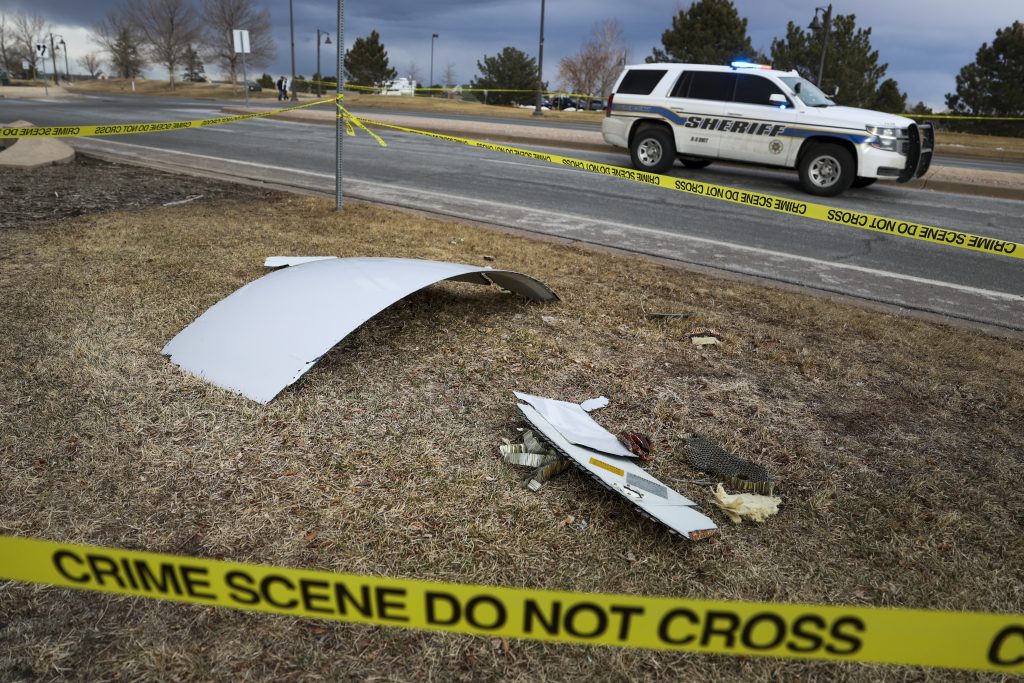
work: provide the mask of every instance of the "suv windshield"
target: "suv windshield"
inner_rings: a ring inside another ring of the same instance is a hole
[[[805,105],[812,107],[820,107],[835,106],[834,102],[812,83],[802,78],[793,76],[782,76],[778,78],[788,86]],[[798,93],[796,89],[798,83],[800,88]]]

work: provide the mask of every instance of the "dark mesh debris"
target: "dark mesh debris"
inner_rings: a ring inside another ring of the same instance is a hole
[[[723,477],[726,482],[739,489],[770,496],[773,492],[773,484],[767,470],[762,466],[752,463],[726,451],[719,445],[703,437],[695,436],[687,439],[685,446],[687,457],[692,466],[704,472]]]

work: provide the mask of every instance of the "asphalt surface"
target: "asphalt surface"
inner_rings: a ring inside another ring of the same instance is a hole
[[[981,253],[871,232],[660,189],[581,171],[411,135],[383,131],[389,147],[381,148],[365,134],[344,140],[345,190],[347,195],[648,254],[750,276],[754,276],[1010,330],[1024,331],[1024,259]],[[170,168],[246,178],[280,186],[333,193],[334,189],[334,132],[327,126],[261,119],[202,129],[73,141],[81,150]],[[1016,242],[1024,242],[1024,221],[1021,202],[916,190],[882,183],[819,203]],[[40,126],[162,121],[216,117],[224,102],[102,96],[59,100],[0,100],[0,120],[27,119]],[[673,175],[806,201],[792,172],[713,166],[697,171],[675,167]],[[549,149],[555,153],[622,166],[623,155]],[[999,170],[1013,170],[1013,165],[999,165]]]

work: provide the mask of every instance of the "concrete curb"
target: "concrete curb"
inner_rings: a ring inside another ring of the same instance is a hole
[[[515,129],[527,127],[519,124],[498,124],[490,126],[491,130],[466,132],[463,124],[435,119],[424,119],[424,124],[410,125],[406,122],[396,124],[429,132],[490,142],[500,142],[608,153],[619,153],[628,156],[628,150],[610,146],[602,141],[598,142],[567,139],[572,135],[600,138],[600,133],[570,130],[553,132],[566,134],[562,136],[543,137],[516,132],[512,133],[492,129],[497,128]],[[1024,201],[1024,187],[1010,187],[980,182],[976,183],[953,180],[937,179],[931,176],[906,183],[904,187],[969,195]],[[335,116],[331,112],[298,111],[272,117],[290,121],[334,126]],[[241,107],[225,107],[222,112],[232,114],[252,113],[252,109]],[[385,123],[404,118],[400,115],[383,114],[376,117]]]
[[[57,164],[67,164],[73,161],[75,156],[75,150],[67,144],[55,138],[20,138],[8,147],[0,152],[0,166],[29,170]],[[25,121],[16,121],[1,127],[32,127],[32,123]]]

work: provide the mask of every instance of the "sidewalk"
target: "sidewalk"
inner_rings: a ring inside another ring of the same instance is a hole
[[[604,142],[598,130],[590,131],[556,127],[542,127],[497,121],[493,122],[471,121],[366,112],[365,119],[442,134],[494,142],[550,146],[589,151],[627,153],[623,149],[612,147]],[[1024,200],[1024,174],[944,166],[940,164],[933,165],[926,178],[908,182],[906,187],[1010,199]],[[336,119],[335,112],[306,109],[282,114],[275,118],[301,122],[333,125]],[[229,106],[223,109],[224,113],[243,114],[264,110],[255,107]],[[362,118],[363,112],[352,112]]]

